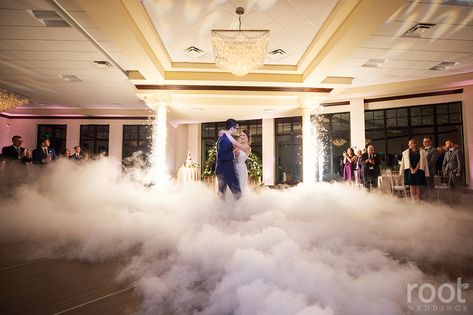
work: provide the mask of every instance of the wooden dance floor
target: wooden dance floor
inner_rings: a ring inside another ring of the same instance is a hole
[[[15,246],[0,245],[0,314],[4,315],[11,314],[67,314],[137,314],[139,310],[140,298],[134,294],[133,284],[119,283],[115,280],[118,270],[124,263],[120,258],[115,261],[103,263],[91,263],[75,261],[69,261],[65,259],[40,259],[27,261],[21,258],[21,249],[15,254]]]

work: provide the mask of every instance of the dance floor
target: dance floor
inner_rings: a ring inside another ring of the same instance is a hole
[[[23,253],[28,249],[23,245],[7,245],[3,244],[0,248],[0,314],[111,314],[129,314],[138,313],[140,303],[140,299],[134,292],[134,287],[132,283],[118,283],[115,279],[118,271],[125,261],[119,257],[114,261],[99,263],[89,263],[81,261],[70,261],[64,258],[27,260]]]
[[[71,260],[62,257],[43,259],[28,259],[27,255],[32,251],[26,244],[13,244],[0,244],[0,314],[102,314],[139,314],[142,298],[135,293],[134,284],[116,280],[118,272],[128,263],[125,257],[118,257],[110,261],[92,263],[83,261]],[[438,265],[419,262],[419,266],[424,272],[434,274],[444,274],[453,279],[460,276],[467,279],[473,278],[473,262],[458,261],[455,256],[445,260],[443,265]],[[473,202],[473,194],[464,194],[459,208],[470,209]],[[473,222],[466,220],[458,223],[467,228],[473,227]]]

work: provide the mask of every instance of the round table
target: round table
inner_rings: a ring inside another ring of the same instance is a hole
[[[177,176],[178,182],[181,186],[185,185],[189,183],[200,181],[200,175],[199,168],[193,167],[187,167],[183,166],[179,168]]]

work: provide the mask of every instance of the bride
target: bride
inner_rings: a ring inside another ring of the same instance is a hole
[[[245,163],[251,151],[250,142],[251,144],[251,138],[248,130],[241,130],[238,141],[234,139],[232,135],[228,131],[224,130],[222,132],[226,134],[228,138],[234,147],[234,160],[235,170],[239,183],[242,192],[248,191],[248,172],[247,167]]]

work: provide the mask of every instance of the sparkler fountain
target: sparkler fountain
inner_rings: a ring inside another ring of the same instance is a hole
[[[326,150],[324,142],[325,132],[321,115],[322,109],[316,101],[305,98],[300,100],[303,106],[303,179],[304,183],[313,183],[322,181],[323,177],[323,172],[325,160],[325,154]]]
[[[162,187],[164,184],[169,183],[170,180],[166,164],[166,152],[167,130],[167,107],[170,101],[170,99],[168,95],[158,97],[152,97],[144,96],[143,99],[146,103],[155,113],[155,118],[153,122],[153,127],[151,151],[150,159],[151,165],[148,175],[149,175],[149,182]]]

